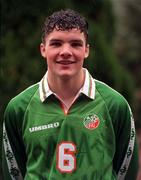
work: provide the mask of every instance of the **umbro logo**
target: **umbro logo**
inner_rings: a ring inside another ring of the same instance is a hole
[[[29,130],[32,134],[32,132],[41,131],[48,129],[55,128],[59,127],[59,122],[53,122],[55,123],[51,123],[39,126],[36,126],[29,128]]]

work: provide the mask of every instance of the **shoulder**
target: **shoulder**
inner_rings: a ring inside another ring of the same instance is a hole
[[[122,95],[117,91],[105,83],[97,80],[95,80],[96,88],[96,90],[100,95],[104,100],[105,98],[105,101],[109,100],[108,101],[112,100],[121,101],[126,101],[124,97],[122,96],[124,95]]]
[[[7,106],[5,113],[11,112],[15,112],[15,113],[19,111],[21,111],[21,112],[25,110],[29,103],[32,98],[38,89],[39,87],[39,83],[35,84],[29,87],[16,96],[12,99],[10,101]]]
[[[127,100],[124,98],[122,94],[121,94],[117,91],[111,87],[107,85],[107,84],[97,80],[95,80],[96,87],[96,91],[97,93],[105,103],[108,108],[108,109],[112,109],[113,110],[118,108],[119,109],[123,110],[123,111],[129,107]]]
[[[118,92],[106,84],[102,82],[95,80],[96,88],[96,94],[97,94],[96,98],[100,98],[100,99],[104,104],[110,116],[115,128],[115,132],[116,132],[124,127],[130,129],[132,117],[132,114],[131,109],[126,99]]]

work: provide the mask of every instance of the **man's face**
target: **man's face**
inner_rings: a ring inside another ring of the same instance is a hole
[[[86,43],[84,33],[77,29],[72,29],[68,31],[58,31],[54,29],[46,38],[45,44],[41,43],[40,48],[42,56],[47,60],[48,68],[48,72],[50,75],[62,78],[71,78],[79,74],[82,69],[83,63],[85,58],[87,58],[89,54],[89,47]]]

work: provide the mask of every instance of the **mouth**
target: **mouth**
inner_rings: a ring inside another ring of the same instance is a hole
[[[62,61],[58,61],[55,63],[65,65],[74,64],[75,62],[76,61],[64,60],[60,60]]]

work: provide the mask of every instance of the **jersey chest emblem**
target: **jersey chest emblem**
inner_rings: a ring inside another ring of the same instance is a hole
[[[95,115],[88,115],[88,116],[84,118],[83,123],[86,128],[92,130],[96,129],[99,125],[100,124],[100,120],[97,115],[93,114]]]

